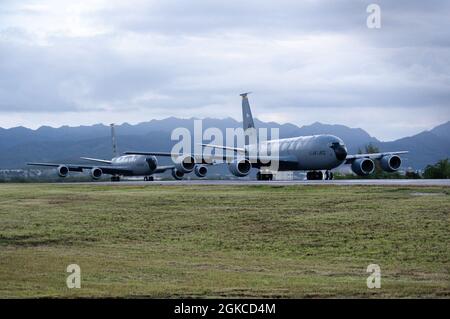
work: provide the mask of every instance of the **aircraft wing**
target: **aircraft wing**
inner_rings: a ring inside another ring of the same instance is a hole
[[[405,154],[409,152],[407,151],[398,151],[394,152],[383,152],[379,153],[363,154],[348,155],[346,158],[346,162],[344,163],[349,164],[353,162],[353,161],[357,159],[362,158],[379,159],[383,157],[383,156],[394,155]]]
[[[112,164],[112,161],[110,160],[99,159],[86,157],[82,157],[80,158],[88,161],[89,161],[101,163],[106,164]]]
[[[157,166],[157,167],[153,173],[151,174],[156,174],[165,172],[166,170],[170,170],[175,168],[175,166],[174,165],[171,165],[167,166]]]
[[[140,155],[157,156],[164,156],[171,157],[172,155],[176,156],[180,156],[182,154],[173,154],[169,152],[151,152],[133,151],[128,151],[123,153],[123,154],[128,155]]]
[[[223,146],[211,144],[197,144],[205,147],[214,148],[218,149],[227,150],[231,150],[238,153],[245,153],[245,149],[244,148],[232,147]]]
[[[218,164],[217,161],[222,162],[230,162],[237,158],[247,158],[253,165],[253,167],[257,167],[270,165],[270,162],[277,162],[285,164],[290,164],[296,166],[298,162],[296,158],[291,156],[267,156],[262,155],[256,156],[230,155],[232,156],[226,154],[220,155],[211,154],[207,155],[195,154],[189,154],[194,157],[196,164],[202,164],[213,165]],[[176,154],[168,152],[140,152],[128,151],[123,154],[130,155],[143,155],[154,156],[177,157],[184,154]],[[171,169],[174,167],[172,166],[165,169]]]
[[[100,168],[104,174],[109,174],[113,175],[117,174],[122,175],[130,174],[133,172],[132,171],[126,168],[120,166],[104,165],[95,166],[82,164],[68,164],[48,163],[27,163],[27,165],[34,166],[48,167],[52,167],[67,166],[69,170],[70,171],[77,172],[81,172],[85,169]]]
[[[167,152],[141,152],[127,151],[129,152],[124,152],[124,154],[129,155],[139,155],[160,156],[166,156],[171,157],[172,155],[176,157],[180,155],[181,154],[175,154]],[[204,147],[215,148],[225,150],[230,150],[239,153],[245,153],[245,149],[244,148],[230,147],[211,144],[201,144],[201,143],[197,145],[200,145]],[[220,157],[218,158],[224,158],[222,157],[218,156]],[[195,156],[199,156],[201,155],[197,155]]]
[[[196,164],[211,164],[215,161],[217,160],[224,161],[229,160],[234,158],[234,156],[226,156],[225,154],[221,156],[215,155],[190,154],[188,154],[194,157]],[[188,155],[186,154],[179,154],[167,152],[150,152],[132,151],[128,151],[123,153],[126,155],[140,155],[155,156],[172,157],[176,157],[174,158],[184,155]]]

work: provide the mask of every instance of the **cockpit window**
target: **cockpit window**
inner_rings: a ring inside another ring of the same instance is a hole
[[[339,142],[334,142],[332,143],[331,143],[330,147],[335,148],[341,146],[342,146],[343,148],[344,144]]]

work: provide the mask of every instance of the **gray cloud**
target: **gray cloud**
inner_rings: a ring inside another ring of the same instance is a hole
[[[380,114],[375,120],[383,120],[390,132],[373,127],[374,135],[383,134],[387,138],[426,128],[449,119],[450,85],[449,4],[445,1],[378,1],[382,10],[382,29],[370,31],[366,26],[366,7],[372,1],[191,1],[187,4],[176,1],[131,1],[126,3],[98,0],[83,4],[65,3],[61,1],[47,0],[43,1],[4,1],[0,6],[0,126],[15,125],[5,118],[22,119],[18,124],[67,124],[64,116],[56,119],[46,114],[70,113],[71,123],[85,121],[93,113],[96,121],[148,119],[153,116],[239,116],[238,93],[244,90],[254,90],[258,113],[264,118],[302,124],[313,117],[354,126],[371,124],[362,114]],[[43,118],[53,118],[51,123],[34,123],[26,117],[34,113],[41,113]],[[405,118],[410,125],[404,130],[395,126]],[[323,114],[328,110],[339,110],[339,114]]]

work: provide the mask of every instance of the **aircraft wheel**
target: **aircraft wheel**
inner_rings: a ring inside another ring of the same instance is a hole
[[[322,180],[323,178],[323,173],[320,171],[310,171],[308,172],[307,173],[307,180]]]
[[[264,173],[258,172],[257,175],[257,180],[269,181],[273,180],[273,174],[269,173]]]
[[[325,174],[325,180],[333,180],[333,173],[331,171],[327,170]]]
[[[308,172],[307,173],[307,180],[315,180],[317,179],[317,175],[315,171],[310,171]]]

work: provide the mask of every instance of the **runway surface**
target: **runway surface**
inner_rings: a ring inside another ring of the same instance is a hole
[[[301,180],[281,181],[267,181],[245,180],[205,180],[157,181],[125,180],[118,182],[99,182],[77,183],[56,183],[60,185],[74,184],[78,185],[83,184],[89,185],[112,186],[146,186],[169,185],[241,185],[273,185],[278,186],[307,185],[338,185],[342,186],[357,185],[388,186],[446,186],[450,187],[450,179],[435,180],[421,179],[413,179],[409,180],[403,179],[382,180],[368,179],[362,180],[335,180],[329,181],[325,180],[321,181],[305,181]]]

